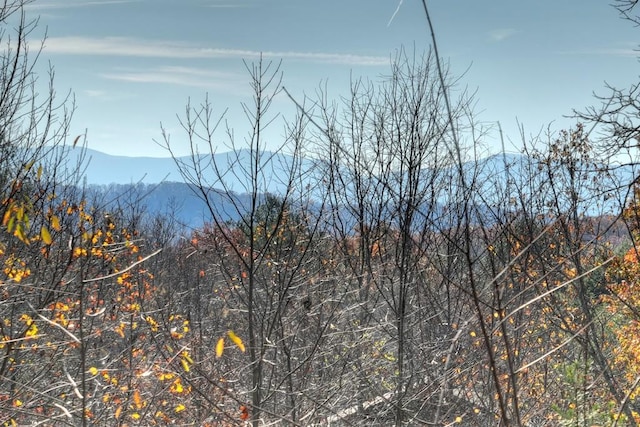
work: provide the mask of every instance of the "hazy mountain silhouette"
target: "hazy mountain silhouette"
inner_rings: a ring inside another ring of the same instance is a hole
[[[193,186],[180,171],[178,165],[187,166],[193,165],[193,159],[189,156],[176,158],[130,157],[109,155],[95,150],[85,150],[86,167],[82,184],[115,200],[120,194],[125,199],[135,193],[148,213],[173,215],[182,223],[190,227],[198,227],[211,219],[205,204],[196,194]],[[516,196],[518,192],[536,191],[536,179],[549,179],[544,174],[540,174],[537,162],[527,156],[516,154],[500,154],[462,165],[465,175],[475,180],[474,191],[479,192],[488,208]],[[199,165],[206,165],[202,173],[206,179],[206,187],[212,189],[209,196],[217,211],[227,212],[227,217],[222,220],[237,221],[240,217],[232,208],[229,198],[222,197],[220,191],[228,192],[242,205],[249,188],[245,171],[251,166],[251,157],[248,149],[239,151],[200,156]],[[283,195],[294,158],[285,154],[265,152],[262,157],[261,191]],[[305,191],[315,164],[312,160],[304,160],[297,172],[304,178],[295,181],[301,191]],[[620,167],[615,172],[620,183],[630,182],[634,172],[630,167]],[[74,165],[82,151],[74,148],[68,157],[69,165]],[[455,165],[450,173],[454,180],[457,174]],[[438,204],[444,206],[452,201],[438,200]],[[591,194],[583,194],[586,201]],[[215,172],[212,164],[218,165]]]
[[[210,212],[203,200],[197,194],[189,176],[184,176],[180,170],[193,171],[193,158],[189,156],[171,158],[115,156],[89,149],[71,149],[66,161],[69,168],[74,168],[79,160],[83,159],[85,167],[80,183],[88,187],[94,197],[108,201],[116,206],[139,204],[150,215],[160,214],[174,216],[179,222],[189,227],[198,227],[211,220]],[[246,173],[253,163],[249,150],[241,150],[237,152],[227,152],[211,155],[200,155],[199,164],[203,166],[204,185],[212,190],[208,196],[216,211],[225,213],[224,221],[235,221],[241,218],[230,200],[241,206],[248,204],[249,181]],[[295,159],[287,154],[264,152],[261,156],[260,191],[276,194],[283,194],[287,187],[286,182]],[[299,167],[302,172],[312,170],[312,161],[306,161]],[[222,191],[229,193],[231,197],[221,195]],[[306,180],[297,180],[300,185]]]

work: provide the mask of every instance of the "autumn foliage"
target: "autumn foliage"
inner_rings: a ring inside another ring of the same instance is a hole
[[[199,146],[214,149],[219,143],[212,104],[187,108],[181,123],[193,156],[175,161],[190,189],[206,205],[201,228],[181,228],[172,217],[146,213],[143,199],[104,200],[103,194],[81,185],[85,163],[69,164],[71,150],[83,151],[82,137],[68,135],[69,114],[50,90],[45,102],[37,102],[26,49],[8,50],[4,66],[14,66],[18,82],[0,79],[5,95],[0,101],[0,425],[218,426],[259,425],[608,426],[637,426],[640,421],[640,191],[603,162],[585,124],[522,145],[526,156],[477,158],[484,136],[469,111],[473,101],[465,92],[453,105],[446,96],[448,77],[431,52],[419,58],[401,51],[380,86],[354,80],[350,98],[335,106],[322,95],[286,126],[282,145],[268,152],[262,131],[275,120],[268,111],[274,99],[285,94],[278,67],[261,60],[248,66],[254,104],[243,106],[250,123],[244,143],[237,143],[231,130],[224,137],[236,157],[222,165],[201,155]],[[287,173],[273,177],[274,161]],[[165,133],[167,151],[173,156],[169,135]]]

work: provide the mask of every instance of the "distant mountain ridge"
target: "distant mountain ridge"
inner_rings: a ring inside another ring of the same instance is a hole
[[[72,149],[69,153],[68,160],[73,166],[82,155],[86,164],[84,176],[87,184],[103,185],[116,184],[155,184],[163,182],[189,182],[180,170],[185,166],[188,171],[193,164],[193,156],[169,157],[131,157],[111,155],[91,149]],[[219,183],[214,188],[222,188],[216,177],[217,173],[221,175],[227,188],[238,193],[247,192],[247,183],[243,182],[244,174],[241,169],[250,167],[251,159],[249,150],[241,150],[210,154],[200,154],[198,159],[200,165],[208,165],[204,170],[206,181],[211,184]],[[294,158],[286,154],[264,151],[261,155],[262,178],[268,191],[277,192],[284,189],[284,182],[288,175],[290,167],[294,164]],[[312,166],[312,161],[304,161],[300,166],[302,171],[310,170]],[[211,167],[214,163],[219,169],[215,174]]]
[[[192,174],[194,158],[190,156],[172,158],[115,156],[91,149],[74,148],[69,150],[65,160],[69,169],[74,169],[80,160],[83,160],[83,175],[77,183],[86,186],[94,196],[100,199],[117,201],[128,200],[139,200],[142,207],[151,215],[160,214],[173,216],[183,225],[196,228],[212,220],[208,207],[201,198],[190,180],[183,175],[181,168]],[[217,211],[228,214],[222,221],[236,221],[241,219],[231,203],[230,198],[240,205],[248,205],[249,183],[244,170],[251,166],[251,158],[249,150],[240,151],[201,155],[196,159],[200,165],[206,165],[203,170],[204,178],[203,185],[212,190],[208,193],[209,201],[215,206]],[[282,153],[262,152],[261,157],[260,191],[276,194],[283,194],[286,190],[290,169],[295,161],[293,157]],[[312,167],[312,161],[306,161],[299,165],[301,171],[309,171]],[[213,169],[212,164],[217,165],[217,170]],[[231,194],[223,196],[222,192]]]
[[[90,149],[71,149],[67,158],[68,165],[72,168],[83,154],[85,162],[84,177],[80,182],[97,193],[108,194],[112,199],[121,194],[131,193],[144,194],[141,203],[150,214],[170,214],[189,227],[198,227],[212,219],[204,202],[197,196],[191,183],[183,175],[180,170],[184,166],[188,171],[195,160],[190,156],[171,158],[114,156]],[[490,205],[502,199],[517,196],[513,191],[519,189],[510,182],[523,182],[525,191],[536,191],[534,184],[537,166],[535,159],[519,154],[497,154],[474,162],[462,164],[462,170],[471,177],[477,170],[475,190],[485,195],[485,203]],[[199,164],[205,166],[204,172],[206,179],[204,185],[212,190],[208,196],[219,212],[229,213],[229,217],[222,219],[232,221],[240,219],[227,198],[223,197],[220,190],[230,193],[234,200],[242,202],[250,191],[245,173],[252,163],[249,150],[200,155]],[[283,195],[287,188],[286,182],[295,159],[287,154],[264,152],[261,158],[260,191]],[[298,190],[304,192],[307,183],[312,184],[313,170],[316,161],[304,160],[297,165],[300,178],[295,180]],[[631,167],[623,167],[616,170],[619,182],[630,182],[637,173]],[[450,201],[438,200],[443,206]],[[215,172],[212,167],[215,162],[218,168]],[[217,178],[220,174],[224,184]],[[430,171],[425,170],[426,177]]]
[[[91,149],[77,149],[70,150],[68,159],[71,164],[75,164],[82,155],[86,163],[85,176],[87,184],[103,185],[116,184],[134,184],[138,183],[149,184],[156,184],[162,182],[185,182],[173,158],[169,157],[133,157],[112,155]]]

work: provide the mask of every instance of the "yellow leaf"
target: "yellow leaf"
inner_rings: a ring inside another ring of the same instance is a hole
[[[122,406],[119,406],[116,410],[114,416],[117,419],[119,419],[121,415],[122,410]]]
[[[462,423],[462,417],[458,416],[457,416],[455,420],[456,423]]]
[[[163,381],[173,379],[174,375],[173,373],[162,373],[158,375],[158,379],[161,381]]]
[[[56,231],[60,231],[61,229],[60,222],[59,218],[55,215],[54,215],[52,216],[51,217],[51,227]]]
[[[92,367],[89,369],[89,373],[94,376],[98,374],[98,369],[96,367]]]
[[[471,337],[475,337],[476,335],[477,334],[473,331],[471,331],[470,334]]]
[[[180,394],[184,392],[184,388],[181,382],[180,378],[178,378],[171,384],[170,389],[171,392],[176,394]]]
[[[217,343],[216,346],[216,357],[219,358],[222,356],[224,349],[224,338],[220,338]]]
[[[51,245],[52,241],[52,239],[50,233],[46,227],[44,226],[42,226],[40,236],[41,234],[42,241],[47,245]]]
[[[30,325],[29,329],[25,332],[25,336],[28,337],[33,337],[37,335],[38,333],[38,329],[36,324],[34,323]]]
[[[235,345],[243,352],[245,352],[245,347],[240,337],[237,336],[233,331],[229,330],[228,333],[229,338],[230,338]]]
[[[181,364],[185,372],[189,372],[190,370],[189,364],[188,363],[185,359],[181,359]]]
[[[177,413],[179,413],[185,410],[187,408],[182,404],[180,404],[176,406],[174,410]]]

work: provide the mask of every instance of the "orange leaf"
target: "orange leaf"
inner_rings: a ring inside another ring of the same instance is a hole
[[[11,216],[12,210],[12,206],[13,208],[12,203],[5,211],[3,218],[2,224],[3,226],[7,226],[8,223]]]
[[[241,413],[240,415],[240,419],[243,420],[247,420],[249,417],[249,413],[247,408],[245,405],[241,405],[240,408]]]
[[[135,390],[133,394],[133,399],[136,409],[140,409],[144,406],[143,405],[142,399],[138,390]]]

